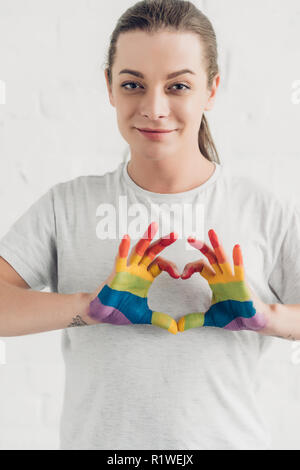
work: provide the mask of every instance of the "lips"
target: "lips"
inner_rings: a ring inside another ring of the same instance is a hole
[[[158,130],[142,129],[138,128],[138,130],[149,133],[169,133],[174,131],[172,130]]]

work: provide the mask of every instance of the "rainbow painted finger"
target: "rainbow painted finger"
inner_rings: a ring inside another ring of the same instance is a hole
[[[214,271],[213,274],[204,266],[200,273],[208,282],[212,292],[212,298],[211,305],[206,313],[192,313],[180,318],[178,322],[178,327],[179,331],[185,331],[191,328],[208,326],[222,328],[233,331],[244,330],[253,330],[257,331],[265,327],[266,323],[265,316],[261,313],[257,312],[253,304],[250,291],[247,286],[245,279],[242,252],[239,245],[235,245],[233,249],[234,273],[233,275],[231,266],[221,245],[215,232],[210,230],[209,235],[210,240],[214,249],[214,253],[205,243],[193,240],[190,241],[191,245],[198,249],[208,258]],[[195,269],[192,265],[191,270]]]
[[[153,253],[149,245],[154,235],[153,234],[157,225],[153,223],[148,228],[147,232],[137,244],[130,257],[130,261],[127,267],[128,254],[130,246],[130,239],[128,235],[124,236],[119,246],[119,250],[115,265],[115,274],[112,280],[103,287],[95,299],[90,303],[89,316],[100,323],[108,323],[116,325],[143,324],[151,324],[166,329],[173,334],[177,334],[177,322],[170,316],[161,312],[152,311],[148,306],[147,295],[154,279],[163,271],[167,271],[171,276],[176,278],[180,277],[174,270],[173,266],[167,261],[159,258],[153,261],[155,256],[151,254],[160,252],[167,246],[176,241],[177,235],[172,233],[167,243],[164,237],[153,244],[155,247]],[[147,268],[153,260],[149,269]],[[148,253],[145,258],[144,253]]]

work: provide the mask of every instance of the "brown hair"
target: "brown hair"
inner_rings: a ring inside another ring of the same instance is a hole
[[[192,32],[198,34],[203,43],[205,54],[205,61],[207,76],[207,86],[210,91],[214,78],[219,73],[218,62],[218,56],[216,36],[212,25],[208,18],[190,1],[182,0],[144,0],[138,2],[127,10],[119,19],[111,36],[107,59],[105,66],[109,83],[112,84],[112,69],[116,53],[117,46],[117,42],[119,35],[128,31],[139,30],[151,33],[158,32],[164,30],[187,32]],[[208,123],[204,113],[203,115],[198,135],[198,143],[200,151],[206,159],[220,163],[217,151],[210,132]]]

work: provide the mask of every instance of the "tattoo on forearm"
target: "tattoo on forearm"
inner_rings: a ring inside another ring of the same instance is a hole
[[[67,326],[70,327],[75,327],[89,325],[80,317],[82,316],[78,315],[77,316],[73,318],[71,323]]]
[[[290,335],[286,338],[293,341],[296,341],[296,337],[295,339],[292,335]]]

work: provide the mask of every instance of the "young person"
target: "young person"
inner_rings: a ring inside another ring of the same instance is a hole
[[[288,205],[250,179],[234,176],[219,160],[204,113],[213,107],[220,79],[217,61],[216,37],[210,21],[191,2],[178,0],[145,0],[134,5],[121,16],[111,37],[105,74],[110,102],[116,108],[119,131],[130,146],[130,161],[122,164],[114,171],[98,176],[82,176],[53,186],[13,226],[0,243],[2,279],[0,283],[0,336],[19,335],[63,328],[62,344],[66,370],[66,382],[61,427],[61,449],[265,449],[271,444],[255,397],[254,382],[258,361],[274,336],[300,340],[300,217],[296,204]],[[217,321],[204,329],[198,316],[210,311],[216,293],[204,272],[220,276],[234,259],[234,266],[241,265],[241,249],[243,254],[245,274],[250,295],[248,299],[266,320],[249,329],[239,322],[229,328]],[[191,219],[200,224],[203,236],[187,240],[189,233],[174,233]],[[137,234],[137,225],[148,230],[144,238]],[[163,134],[142,132],[141,129],[171,131]],[[121,291],[123,296],[113,307],[108,299],[116,298]],[[139,306],[134,310],[131,294],[138,297]],[[161,231],[158,241],[151,242],[159,227]],[[129,256],[130,238],[137,240]],[[52,293],[36,292],[49,285]],[[140,275],[142,287],[131,280]],[[169,218],[171,222],[169,231],[162,227]],[[196,320],[191,322],[187,316],[196,313]],[[183,215],[186,208],[192,210],[184,220]],[[199,260],[199,248],[206,257]],[[143,315],[135,320],[143,305]],[[198,270],[202,276],[190,276]],[[157,256],[163,249],[165,257]]]

